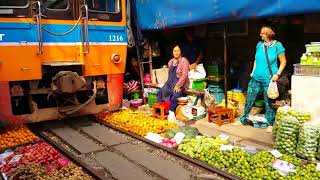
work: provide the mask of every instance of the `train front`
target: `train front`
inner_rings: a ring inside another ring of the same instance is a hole
[[[125,69],[127,45],[125,6],[125,0],[17,0],[13,1],[0,1],[0,106],[0,122],[5,123],[26,123],[57,119],[72,116],[77,116],[89,114],[95,114],[104,110],[110,110],[121,107],[123,90],[123,74]]]

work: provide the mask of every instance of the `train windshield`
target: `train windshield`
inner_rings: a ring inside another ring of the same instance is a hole
[[[67,10],[69,6],[69,0],[46,0],[42,1],[44,2],[43,4],[46,9],[55,10]]]
[[[13,7],[11,8],[16,7],[24,7],[28,6],[29,0],[0,0],[0,8],[7,7]]]
[[[87,4],[90,11],[93,11],[103,13],[119,13],[120,11],[120,0],[86,0]]]

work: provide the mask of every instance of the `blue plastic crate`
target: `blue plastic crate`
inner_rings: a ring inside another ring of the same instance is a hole
[[[214,93],[210,92],[210,94],[214,96],[216,103],[218,103],[218,104],[222,102],[225,98],[225,97],[224,93]]]

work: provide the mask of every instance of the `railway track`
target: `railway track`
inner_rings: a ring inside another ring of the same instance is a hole
[[[63,154],[77,162],[81,166],[95,179],[179,179],[239,179],[238,177],[208,165],[198,160],[190,158],[172,149],[164,147],[158,144],[131,133],[122,130],[103,122],[101,122],[92,117],[77,117],[79,118],[70,119],[63,121],[52,121],[33,124],[28,126],[33,132],[44,139],[56,148],[63,152]]]

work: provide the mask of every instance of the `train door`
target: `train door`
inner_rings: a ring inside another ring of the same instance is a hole
[[[79,8],[76,0],[41,0],[41,12],[42,16],[43,16],[41,20],[43,52],[42,51],[41,57],[43,61],[43,65],[63,66],[68,65],[82,65],[83,63],[82,59],[79,58],[79,51],[81,44],[81,37],[80,33],[81,27],[81,23],[82,19],[77,12]]]
[[[125,7],[124,0],[86,0],[85,2],[87,6],[88,14],[88,38],[89,42],[87,47],[84,49],[87,53],[85,57],[85,76],[91,76],[113,74],[119,74],[124,73],[126,53],[126,43],[127,41],[125,21]]]
[[[118,107],[122,105],[123,89],[123,75],[125,70],[127,46],[126,22],[125,7],[125,0],[85,0],[85,5],[87,8],[86,16],[87,20],[87,39],[83,41],[86,42],[84,47],[85,55],[84,59],[85,63],[85,67],[84,72],[85,76],[94,76],[101,75],[106,77],[106,82],[109,106],[114,107]]]

